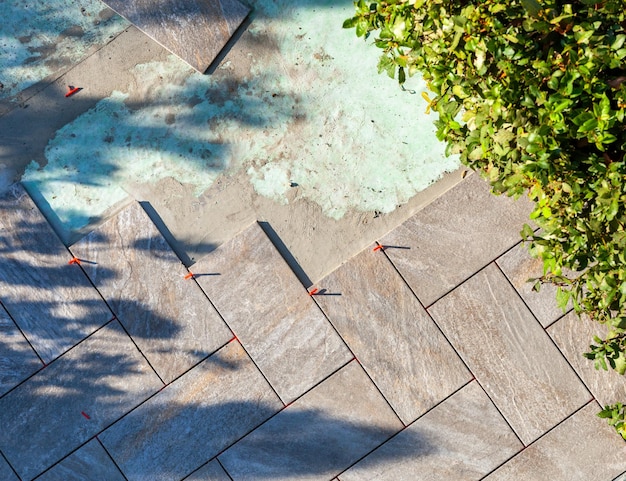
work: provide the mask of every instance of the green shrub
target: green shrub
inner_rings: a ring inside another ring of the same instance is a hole
[[[626,0],[407,0],[357,1],[355,16],[344,23],[345,28],[356,28],[356,34],[367,38],[375,31],[374,44],[383,50],[378,69],[404,84],[406,77],[420,72],[434,96],[432,100],[425,94],[431,109],[439,114],[436,123],[438,138],[447,142],[447,152],[459,154],[464,164],[482,173],[491,183],[494,192],[517,196],[526,194],[536,203],[531,218],[542,230],[535,232],[527,225],[522,232],[533,253],[543,259],[544,272],[538,283],[552,283],[558,286],[557,302],[564,308],[571,301],[575,310],[609,326],[607,338],[596,338],[585,356],[595,360],[597,368],[612,368],[622,374],[626,372],[626,132]]]

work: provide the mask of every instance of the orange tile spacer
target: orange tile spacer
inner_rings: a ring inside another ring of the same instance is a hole
[[[319,289],[317,288],[315,288],[310,291],[309,290],[309,295],[312,296],[313,296],[319,292]]]
[[[73,257],[72,259],[68,261],[68,263],[69,265],[76,264],[80,265],[81,263],[80,259]]]
[[[89,420],[90,419],[91,419],[89,415],[83,411],[81,411],[81,413],[83,416],[84,417]]]
[[[184,279],[190,279],[194,277],[194,274],[191,272],[190,272],[184,276]]]
[[[375,251],[380,251],[378,250],[382,251],[384,250],[384,246],[379,244],[380,245],[378,245],[372,250]]]
[[[66,98],[71,96],[81,90],[81,88],[72,86],[68,86],[68,91],[65,95]]]

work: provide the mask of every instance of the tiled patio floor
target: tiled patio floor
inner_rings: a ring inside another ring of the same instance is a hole
[[[530,293],[523,281],[541,269],[517,244],[530,205],[490,195],[485,183],[472,175],[388,235],[346,262],[315,286],[319,291],[311,297],[257,223],[186,270],[136,202],[67,250],[20,187],[0,203],[0,331],[0,480],[206,481],[211,480],[487,480],[612,481],[626,472],[626,444],[596,414],[604,404],[626,399],[626,379],[613,373],[598,373],[581,356],[596,326],[554,309],[553,292]]]

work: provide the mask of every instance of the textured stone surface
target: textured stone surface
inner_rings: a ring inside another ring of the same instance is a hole
[[[330,479],[402,429],[402,424],[373,385],[357,362],[353,361],[288,407],[259,428],[219,456],[219,460],[235,481],[243,479],[294,480],[307,480]]]
[[[488,184],[476,175],[471,176],[421,211],[381,240],[382,245],[394,247],[386,250],[387,254],[424,305],[428,306],[451,289],[520,241],[519,233],[531,210],[531,205],[525,198],[515,201],[505,197],[496,197],[489,192]]]
[[[496,266],[490,265],[430,308],[431,314],[491,398],[524,443],[528,444],[590,400],[591,396],[569,365]]]
[[[310,297],[257,223],[214,251],[191,267],[199,283],[284,402],[289,403],[350,360],[351,354],[316,304]]]
[[[15,474],[7,463],[1,455],[0,457],[0,478],[4,481],[19,481],[19,478]]]
[[[217,460],[213,460],[191,475],[184,480],[186,481],[230,481],[230,479]]]
[[[249,13],[249,8],[235,0],[105,0],[105,3],[167,49],[181,58],[201,73],[205,71],[224,47],[230,38]]]
[[[74,245],[71,250],[80,259],[86,272],[162,379],[167,383],[172,380],[229,341],[233,336],[202,291],[193,280],[185,279],[187,271],[139,204],[134,202],[117,215]]]
[[[595,416],[600,407],[594,401],[583,408],[486,478],[485,481],[547,480],[554,481],[569,481],[612,480],[626,468],[626,444],[605,421]]]
[[[318,283],[330,295],[319,295],[315,298],[337,330],[404,423],[408,424],[472,379],[466,367],[383,253],[373,251],[370,246]]]
[[[506,276],[540,323],[545,327],[564,315],[563,310],[558,307],[556,301],[556,287],[548,284],[542,285],[538,292],[532,290],[534,283],[527,279],[541,277],[543,270],[543,260],[531,257],[525,245],[520,244],[503,255],[496,261]]]
[[[19,327],[45,362],[50,361],[112,319],[111,313],[78,266],[68,264],[71,255],[55,234],[30,198],[20,186],[16,185],[0,201],[0,299]]]
[[[429,412],[398,435],[338,477],[342,481],[380,480],[407,481],[438,481],[442,480],[477,481],[524,447],[477,382],[472,382]]]
[[[100,439],[129,481],[150,479],[154,481],[180,479],[189,474],[284,407],[236,340],[230,343],[204,361],[103,433]]]
[[[117,322],[113,321],[5,396],[0,399],[0,449],[23,479],[30,479],[58,461],[162,387],[160,381]]]
[[[594,362],[583,357],[583,353],[589,351],[589,346],[594,343],[593,338],[597,335],[604,339],[606,332],[606,327],[590,320],[587,316],[579,318],[573,311],[551,326],[547,331],[575,370],[597,400],[602,405],[612,404],[626,400],[626,376],[619,375],[616,371],[611,369],[607,371],[595,369]]]
[[[20,331],[1,305],[0,306],[0,397],[19,383],[42,367],[42,364]]]
[[[123,476],[113,462],[109,456],[97,440],[93,439],[56,465],[36,480],[39,481],[84,481],[96,478],[102,481],[125,481]]]

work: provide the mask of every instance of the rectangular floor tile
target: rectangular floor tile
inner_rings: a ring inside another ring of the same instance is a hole
[[[626,469],[626,444],[605,421],[596,416],[600,406],[592,402],[523,451],[486,478],[485,481],[508,481],[531,480],[569,481],[609,481]]]
[[[292,480],[329,480],[401,430],[403,426],[357,362],[353,361],[282,411],[277,415],[223,453],[218,458],[226,470],[234,480]]]
[[[115,465],[112,460],[97,440],[93,439],[56,465],[36,480],[39,481],[83,481],[93,479],[97,479],[100,481],[125,481],[123,476]]]
[[[249,13],[249,9],[237,0],[105,0],[106,4],[138,27],[142,31],[200,72],[204,73]]]
[[[520,240],[520,232],[533,206],[524,198],[515,201],[503,196],[497,197],[490,193],[488,184],[477,175],[472,175],[383,238],[380,243],[391,247],[386,252],[423,304],[428,306],[444,294],[496,258]]]
[[[344,473],[339,476],[340,481],[411,481],[415,480],[426,481],[453,480],[458,481],[477,481],[523,448],[522,444],[499,413],[477,382],[472,382],[429,412],[402,432]]]
[[[197,280],[284,402],[290,402],[350,360],[351,354],[316,304],[307,293],[259,225],[255,223],[232,240],[214,251],[194,265],[191,270],[198,276]]]
[[[23,479],[30,480],[91,438],[161,388],[162,384],[123,330],[117,321],[113,321],[0,399],[0,449]]]
[[[0,396],[1,396],[32,374],[43,367],[41,362],[13,321],[0,304]]]
[[[24,190],[16,185],[0,202],[0,299],[19,327],[45,362],[49,362],[110,320],[113,316],[78,265],[67,264],[72,257]]]
[[[190,476],[183,481],[230,481],[230,479],[217,460],[213,460],[194,473]]]
[[[480,383],[524,443],[528,444],[590,400],[591,395],[497,267],[491,264],[431,307],[429,311]]]
[[[367,248],[318,283],[330,295],[317,295],[315,299],[404,423],[408,424],[472,379],[471,375],[445,338],[383,253]]]
[[[169,382],[229,341],[233,336],[195,281],[185,278],[187,271],[140,205],[136,201],[74,245],[71,250],[81,261],[86,273],[97,287],[113,311],[163,380]]]
[[[583,357],[583,353],[588,352],[590,345],[594,343],[593,338],[598,334],[602,339],[606,334],[606,327],[596,322],[591,321],[588,317],[584,316],[580,319],[573,311],[548,328],[548,332],[564,355],[594,396],[603,406],[626,401],[626,377],[609,368],[609,371],[596,370],[593,361]]]
[[[168,386],[155,396],[100,435],[100,439],[129,481],[163,481],[178,480],[189,474],[281,409],[283,405],[238,343],[233,341]]]

